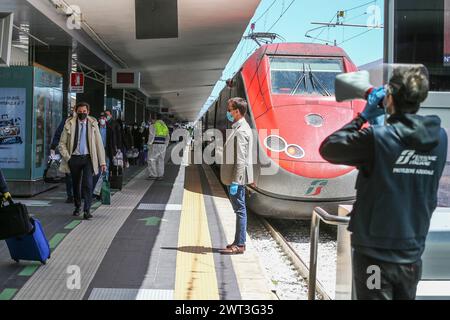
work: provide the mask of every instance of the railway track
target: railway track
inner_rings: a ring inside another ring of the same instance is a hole
[[[267,219],[250,213],[249,218],[249,234],[256,246],[261,260],[266,270],[267,276],[274,284],[274,290],[280,299],[293,300],[308,300],[309,281],[310,237],[310,221]],[[336,237],[337,233],[334,228],[323,228],[320,237],[318,267],[317,271],[318,277],[315,282],[315,299],[328,300],[334,299],[336,267]]]
[[[280,231],[266,219],[261,217],[258,217],[261,223],[266,229],[281,248],[283,252],[289,259],[292,263],[294,267],[304,280],[309,284],[309,268],[307,263],[303,260],[301,256],[286,239]],[[319,299],[326,300],[331,300],[331,298],[328,294],[326,290],[324,285],[318,280],[316,280],[316,294]]]

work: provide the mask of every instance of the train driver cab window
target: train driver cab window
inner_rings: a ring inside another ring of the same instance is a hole
[[[335,76],[343,72],[342,60],[334,58],[305,58],[283,57],[270,57],[271,70],[272,92],[274,94],[296,95],[333,96],[335,91],[334,84]]]

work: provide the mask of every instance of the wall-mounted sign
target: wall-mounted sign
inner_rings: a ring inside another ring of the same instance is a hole
[[[71,73],[71,92],[76,93],[84,93],[84,83],[85,81],[84,74],[80,72],[73,72],[75,73]]]
[[[140,89],[140,83],[141,77],[139,72],[135,70],[127,69],[114,69],[112,73],[112,87],[115,89]]]

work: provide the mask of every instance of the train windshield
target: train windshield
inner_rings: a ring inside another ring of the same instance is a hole
[[[305,58],[301,57],[297,58],[287,57],[270,57],[272,88],[272,94],[301,95],[315,95],[330,96],[334,95],[334,83],[336,75],[343,72],[342,60],[329,58]]]

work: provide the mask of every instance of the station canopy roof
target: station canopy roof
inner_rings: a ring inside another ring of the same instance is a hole
[[[166,8],[159,7],[166,1],[173,2],[172,0],[71,0],[66,2],[80,7],[84,19],[117,56],[123,60],[129,68],[141,71],[141,83],[143,91],[153,97],[161,97],[164,104],[181,119],[194,120],[210,94],[241,38],[260,1],[260,0],[231,1],[227,0],[186,0],[178,1],[178,16],[172,17],[170,5]],[[161,36],[151,34],[157,31],[164,33],[177,32],[178,36],[174,38],[151,38]],[[151,10],[156,10],[163,16],[154,17]],[[161,30],[154,28],[158,25]]]

